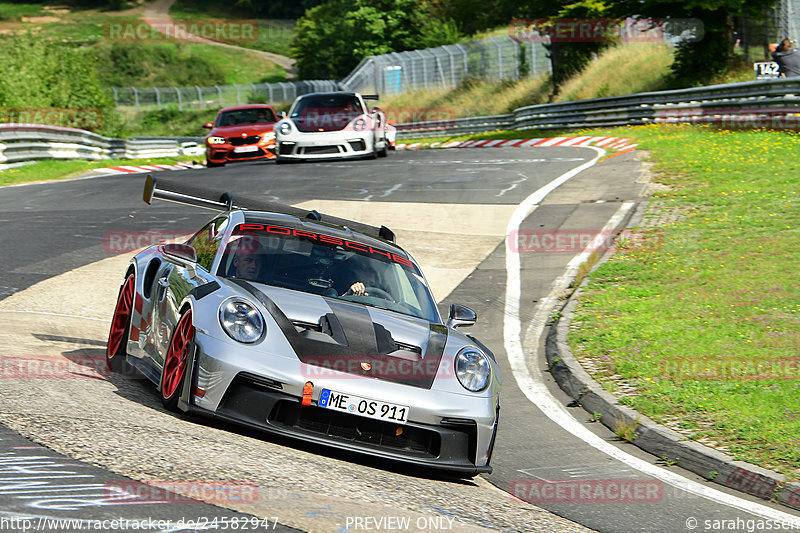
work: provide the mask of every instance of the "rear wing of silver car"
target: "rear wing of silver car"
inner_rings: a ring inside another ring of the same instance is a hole
[[[169,201],[220,211],[240,210],[261,211],[291,215],[303,219],[308,219],[338,226],[345,226],[354,231],[367,235],[380,238],[393,243],[396,242],[395,233],[385,226],[378,227],[354,221],[328,215],[324,215],[314,210],[310,211],[276,202],[253,200],[246,200],[240,204],[234,204],[233,196],[228,192],[221,192],[162,179],[157,180],[149,174],[146,179],[143,194],[143,200],[149,205],[154,198]]]

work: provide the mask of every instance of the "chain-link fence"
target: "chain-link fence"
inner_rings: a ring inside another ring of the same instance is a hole
[[[465,79],[471,77],[498,80],[523,78],[551,72],[550,62],[544,46],[539,42],[519,42],[507,36],[489,38],[484,40],[425,49],[366,57],[340,84],[345,89],[363,93],[396,94],[419,88],[455,88]]]
[[[149,108],[176,107],[180,110],[198,108],[217,108],[252,103],[278,103],[290,104],[298,95],[321,91],[336,91],[339,87],[337,82],[325,80],[312,80],[314,81],[226,85],[206,87],[197,86],[189,87],[157,87],[141,88],[131,87],[111,89],[116,106],[121,107]]]
[[[416,88],[454,88],[467,77],[501,80],[506,79],[518,79],[551,72],[550,63],[544,46],[538,42],[518,42],[506,36],[461,44],[367,57],[343,81],[323,80],[261,84],[250,84],[183,87],[111,88],[116,107],[157,108],[168,106],[184,109],[228,106],[262,102],[290,104],[298,95],[321,91],[349,90],[364,93],[395,94]]]
[[[771,60],[770,53],[770,44],[775,44],[788,37],[796,48],[800,42],[800,0],[781,0],[775,4],[775,8],[767,12],[759,19],[747,17],[735,18],[734,23],[736,53],[740,54],[745,61],[764,61]]]

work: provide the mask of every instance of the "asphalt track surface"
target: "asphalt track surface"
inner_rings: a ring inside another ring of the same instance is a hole
[[[630,461],[616,459],[581,440],[548,417],[523,392],[507,359],[504,336],[507,248],[500,242],[443,301],[463,303],[477,310],[480,318],[470,332],[492,349],[504,369],[500,428],[493,460],[494,473],[484,476],[490,483],[572,521],[598,531],[759,531],[767,518],[779,517],[786,510],[708,483],[676,467],[667,469],[701,485],[689,491],[635,468]],[[172,180],[185,180],[195,185],[228,190],[236,197],[250,196],[292,204],[313,200],[371,202],[379,210],[386,203],[422,203],[476,206],[468,222],[480,225],[483,204],[514,207],[550,181],[593,159],[597,154],[589,148],[553,147],[533,149],[439,150],[394,153],[386,160],[287,165],[239,164],[220,169],[160,173]],[[141,201],[142,176],[115,176],[0,189],[0,221],[5,231],[0,233],[0,300],[62,273],[108,258],[107,232],[178,231],[199,227],[211,212],[166,202],[147,206]],[[554,191],[522,222],[521,229],[538,236],[557,229],[579,235],[598,230],[628,201],[639,202],[643,186],[636,182],[639,163],[626,154],[588,168]],[[553,283],[579,249],[558,253],[533,252],[520,255],[521,298],[518,318],[524,332],[541,311],[538,304],[549,296]],[[632,493],[629,501],[604,503],[588,492],[571,503],[553,487],[573,487],[586,480],[595,491],[638,484],[644,492]],[[558,404],[567,405],[571,402],[550,380],[537,337],[524,346],[528,369]],[[576,423],[620,451],[654,465],[658,460],[619,440],[578,408],[570,408]],[[484,527],[503,530],[534,530],[535,524],[510,523],[490,515],[481,519]],[[13,432],[3,432],[0,439],[5,455],[28,453]],[[454,219],[445,232],[455,236],[464,220]],[[376,467],[375,463],[353,459],[355,466]],[[23,514],[31,511],[3,505],[4,509]],[[448,491],[450,481],[439,480],[442,491]],[[560,524],[559,531],[579,530]],[[741,510],[754,503],[755,513]],[[330,452],[314,449],[323,457]],[[4,478],[0,474],[0,499]],[[468,245],[459,253],[470,254]],[[32,449],[38,455],[53,454]],[[91,475],[103,476],[96,468]]]

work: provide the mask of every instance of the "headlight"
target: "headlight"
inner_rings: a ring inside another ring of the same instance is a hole
[[[253,343],[260,339],[264,332],[265,328],[264,320],[261,314],[257,309],[247,302],[242,300],[228,300],[220,307],[219,316],[220,323],[227,334],[233,339],[243,343]]]
[[[287,122],[283,122],[279,124],[278,128],[278,132],[283,135],[288,135],[291,131],[291,125]]]
[[[366,127],[366,121],[362,118],[358,118],[360,119],[355,120],[353,124],[353,127],[355,131],[363,131]]]
[[[222,144],[226,143],[226,139],[223,137],[212,136],[207,139],[208,144]]]
[[[468,347],[461,350],[456,357],[455,362],[455,370],[457,378],[463,387],[472,392],[478,392],[483,390],[488,386],[491,376],[491,368],[487,357],[481,352],[474,348]]]

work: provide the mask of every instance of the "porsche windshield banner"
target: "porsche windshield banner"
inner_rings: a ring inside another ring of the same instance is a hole
[[[285,238],[309,241],[327,247],[338,247],[384,262],[393,262],[418,275],[419,271],[413,262],[407,258],[392,252],[354,241],[346,240],[328,235],[275,225],[246,223],[239,225],[234,232],[234,236],[242,235],[255,236],[259,234],[274,237]]]

